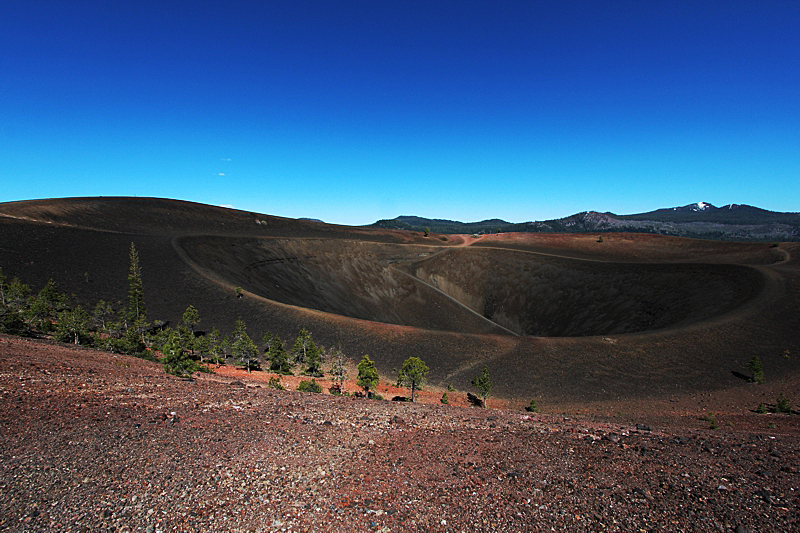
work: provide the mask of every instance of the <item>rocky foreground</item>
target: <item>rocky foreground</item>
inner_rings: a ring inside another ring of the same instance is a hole
[[[763,432],[631,426],[513,411],[397,403],[276,390],[218,375],[204,375],[190,382],[165,375],[159,365],[128,357],[4,336],[0,338],[0,421],[0,531],[141,531],[287,531],[473,532],[478,531],[800,531],[800,437]]]

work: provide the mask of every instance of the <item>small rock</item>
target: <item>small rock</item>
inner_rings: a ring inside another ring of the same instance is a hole
[[[648,431],[648,432],[652,431],[652,428],[649,426],[645,424],[636,424],[636,429],[642,431]]]
[[[772,502],[771,495],[769,491],[764,490],[760,490],[755,492],[754,491],[754,496],[759,497],[766,503],[769,504],[773,503]]]
[[[742,525],[737,525],[737,526],[735,529],[735,533],[750,533],[750,530],[746,527]]]
[[[238,381],[232,381],[229,385],[230,387],[237,388],[245,388],[245,386],[243,382],[236,380]]]
[[[405,425],[405,420],[397,415],[395,415],[391,418],[390,423],[396,425]]]

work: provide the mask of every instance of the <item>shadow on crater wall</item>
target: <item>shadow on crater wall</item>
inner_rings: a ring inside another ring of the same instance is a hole
[[[229,238],[207,236],[182,238],[181,246],[196,264],[227,282],[274,301],[355,318],[444,331],[562,337],[632,333],[683,325],[706,319],[731,311],[757,295],[765,281],[756,269],[734,265],[676,264],[637,264],[582,261],[509,250],[396,245],[341,240]]]
[[[408,274],[395,268],[398,264],[429,256],[434,249],[426,246],[380,244],[357,241],[314,239],[271,239],[212,237],[185,237],[180,244],[192,261],[231,284],[268,299],[282,303],[360,319],[445,331],[468,333],[504,333],[508,332],[439,291],[415,279]]]
[[[409,267],[410,273],[449,294],[485,317],[523,335],[562,337],[632,333],[664,328],[707,319],[730,311],[757,295],[765,281],[756,269],[735,265],[676,264],[635,264],[572,260],[557,257],[500,250],[462,248],[446,250],[432,257],[416,262]]]

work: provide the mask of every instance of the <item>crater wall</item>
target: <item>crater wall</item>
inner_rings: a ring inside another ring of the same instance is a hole
[[[475,248],[448,248],[324,239],[237,238],[203,236],[182,238],[181,245],[189,257],[197,264],[230,283],[265,298],[287,304],[365,320],[462,333],[499,333],[547,337],[573,337],[630,333],[662,329],[704,320],[729,312],[756,296],[764,285],[761,273],[750,267],[735,265],[687,264],[640,264],[579,260],[511,250]]]
[[[765,281],[756,269],[735,265],[678,264],[637,264],[574,260],[507,250],[459,248],[445,250],[431,257],[415,262],[407,267],[411,274],[449,294],[485,317],[521,335],[564,337],[629,333],[660,329],[706,319],[733,310],[758,294]]]

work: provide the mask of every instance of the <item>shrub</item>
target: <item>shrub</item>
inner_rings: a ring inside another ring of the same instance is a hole
[[[760,414],[765,414],[768,412],[766,406],[762,401],[757,408],[756,411],[756,412]]]
[[[447,393],[448,392],[444,392],[440,401],[442,404],[447,405],[449,404],[449,399]]]
[[[754,356],[748,363],[748,368],[752,374],[751,382],[754,382],[758,384],[765,384],[765,377],[761,360],[758,356]]]
[[[535,399],[532,399],[529,405],[524,409],[529,412],[537,413],[539,412],[539,408],[537,403]]]
[[[342,394],[342,390],[340,385],[335,383],[329,388],[329,393],[332,395],[341,396]]]
[[[791,414],[791,403],[789,399],[782,393],[776,402],[775,412],[780,413]]]
[[[702,419],[708,422],[709,422],[709,428],[713,430],[718,430],[719,426],[717,422],[715,414],[711,412],[708,412]]]
[[[297,391],[304,392],[322,393],[322,387],[316,382],[316,378],[311,380],[304,380],[300,382],[296,389]]]
[[[268,383],[268,387],[278,390],[285,390],[285,388],[281,382],[281,381],[280,377],[273,376],[269,379]]]

